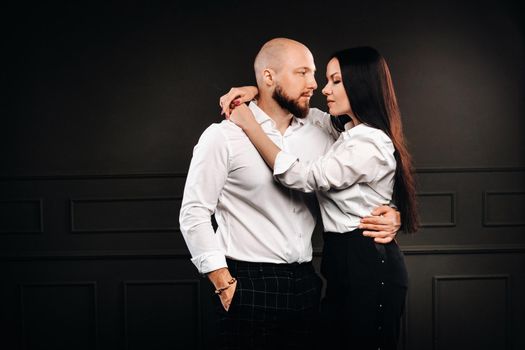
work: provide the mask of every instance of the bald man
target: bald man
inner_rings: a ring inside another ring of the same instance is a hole
[[[219,339],[213,348],[244,349],[309,349],[315,344],[313,337],[322,283],[312,265],[312,238],[318,212],[315,195],[297,192],[283,187],[273,180],[272,172],[267,166],[243,131],[230,121],[224,121],[206,128],[195,147],[186,182],[180,216],[180,226],[194,263],[200,273],[208,276],[215,289],[214,301],[219,315]],[[325,113],[309,107],[309,100],[317,86],[314,75],[316,69],[312,54],[305,45],[289,39],[279,38],[266,42],[255,59],[254,66],[259,95],[257,104],[251,102],[249,107],[265,132],[281,149],[296,155],[302,160],[314,160],[326,152],[333,142],[332,137],[311,121],[328,117]],[[215,233],[211,221],[211,214],[215,214],[217,229]]]

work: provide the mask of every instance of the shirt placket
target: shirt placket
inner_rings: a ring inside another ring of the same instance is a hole
[[[297,203],[301,200],[295,191],[289,188],[288,187],[288,192],[290,208],[293,217],[292,224],[294,232],[291,233],[297,243],[292,245],[290,249],[295,249],[292,256],[297,257],[297,261],[300,262],[304,261],[305,249],[303,242],[304,240],[303,238],[304,234],[300,225],[301,221],[299,215],[300,209]],[[286,152],[290,152],[290,148],[288,142],[291,136],[296,130],[300,126],[294,125],[289,126],[283,136],[280,133],[281,149]]]

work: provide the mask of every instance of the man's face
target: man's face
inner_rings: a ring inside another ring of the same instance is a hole
[[[284,63],[275,76],[275,85],[273,93],[273,97],[280,106],[299,118],[304,118],[308,114],[309,108],[309,102],[314,90],[318,87],[315,78],[315,66],[312,54],[306,49],[298,47],[289,49]]]

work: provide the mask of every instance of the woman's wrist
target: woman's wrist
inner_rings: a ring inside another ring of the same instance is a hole
[[[250,86],[250,87],[252,91],[252,100],[257,99],[258,97],[259,92],[257,87],[255,86]]]
[[[260,126],[256,121],[254,118],[253,120],[243,125],[242,129],[246,134],[251,135],[256,134],[260,128]]]

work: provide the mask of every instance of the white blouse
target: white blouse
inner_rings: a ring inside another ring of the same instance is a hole
[[[325,155],[313,161],[301,160],[296,156],[281,150],[276,159],[274,169],[274,177],[281,183],[287,187],[305,192],[317,191],[325,232],[347,232],[356,229],[362,217],[370,215],[371,211],[381,205],[392,205],[392,200],[396,162],[394,155],[395,150],[391,139],[381,130],[363,124],[359,124],[343,132]],[[331,132],[325,118],[322,123],[317,121],[320,126]]]

